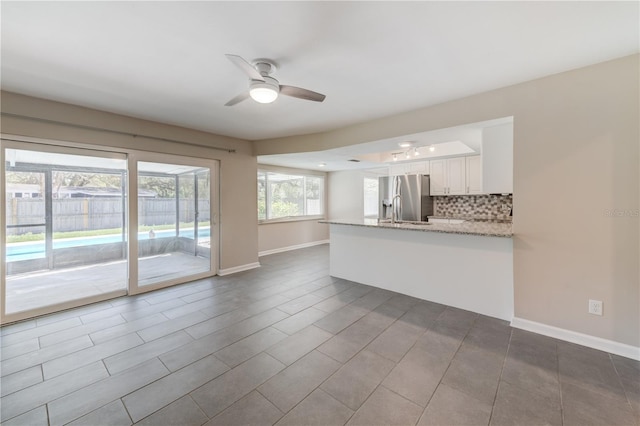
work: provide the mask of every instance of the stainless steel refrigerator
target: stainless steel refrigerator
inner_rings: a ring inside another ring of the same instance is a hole
[[[393,200],[396,195],[400,195],[400,201],[396,200],[395,204],[396,216],[398,220],[411,221],[428,221],[427,216],[433,215],[433,197],[430,196],[430,179],[429,175],[418,175],[404,175],[384,177],[379,177],[379,219],[383,220],[392,218],[392,206]]]

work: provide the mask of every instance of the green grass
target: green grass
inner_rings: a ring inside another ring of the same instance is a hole
[[[122,228],[112,228],[109,229],[78,231],[54,232],[53,235],[54,240],[60,239],[85,237],[122,234]],[[27,234],[15,235],[9,235],[5,238],[7,243],[15,243],[37,241],[44,241],[45,237],[45,233],[25,233]],[[175,229],[175,225],[171,224],[165,225],[157,225],[153,226],[147,225],[140,225],[138,228],[139,232],[146,232],[152,229],[157,230]],[[180,223],[180,227],[189,227],[193,226],[193,223]],[[198,226],[209,226],[209,222],[200,222]]]

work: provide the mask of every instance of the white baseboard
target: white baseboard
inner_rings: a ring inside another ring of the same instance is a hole
[[[323,240],[311,242],[290,246],[274,249],[262,251],[258,252],[259,257],[278,253],[310,247],[318,245],[327,244],[331,241],[327,239],[328,240]]]
[[[261,266],[259,262],[255,262],[249,264],[241,265],[229,268],[221,269],[219,269],[218,274],[220,276],[230,275],[231,274],[248,270],[257,268]]]
[[[640,361],[640,347],[633,346],[577,332],[556,327],[520,318],[514,317],[511,323],[512,327],[532,332],[577,344],[607,352]]]

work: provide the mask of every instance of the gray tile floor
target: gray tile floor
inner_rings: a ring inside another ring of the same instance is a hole
[[[229,276],[203,280],[133,297],[121,298],[3,327],[1,331],[2,352],[0,421],[5,425],[132,425],[232,425],[236,424],[323,425],[361,424],[436,425],[478,424],[637,425],[640,414],[640,362],[510,328],[506,322],[328,276],[328,245],[260,258],[262,268]]]

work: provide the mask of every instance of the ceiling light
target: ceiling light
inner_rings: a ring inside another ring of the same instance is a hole
[[[270,103],[274,102],[278,97],[278,93],[274,89],[270,87],[252,87],[250,90],[250,95],[252,99],[259,103],[264,103],[262,104]]]
[[[405,154],[405,156],[407,159],[410,158],[410,151],[406,151]]]
[[[394,153],[393,156],[393,161],[398,161],[397,154]]]
[[[252,99],[259,103],[272,103],[277,99],[279,91],[279,86],[275,80],[269,77],[265,76],[265,82],[255,80],[251,82],[250,87],[249,93]]]
[[[416,147],[415,146],[413,150],[414,156],[418,156],[420,155]]]
[[[318,167],[325,167],[326,165],[326,163],[320,163],[319,162]]]
[[[399,143],[399,145],[401,148],[407,148],[412,146],[412,143],[410,142],[403,142]]]
[[[435,150],[435,146],[431,145],[429,147],[429,151],[432,152],[436,151]]]

